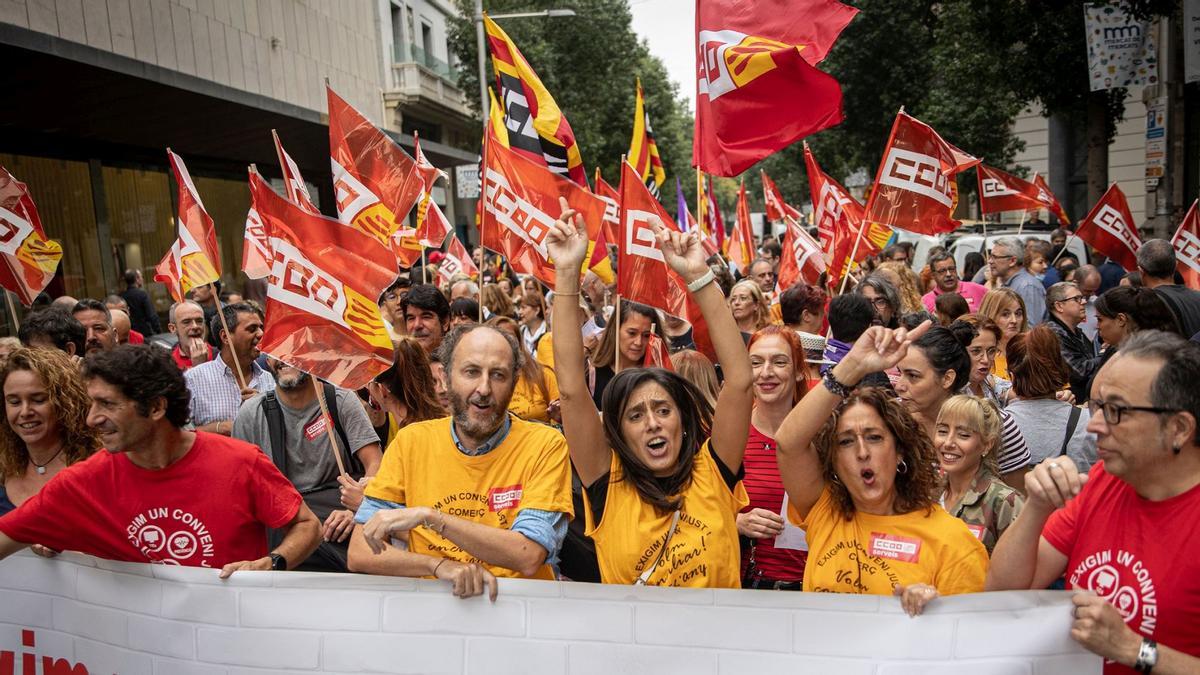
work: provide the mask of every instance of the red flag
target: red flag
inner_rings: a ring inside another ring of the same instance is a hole
[[[761,180],[763,188],[767,220],[775,222],[782,221],[789,217],[797,221],[804,220],[803,214],[799,211],[785,202],[775,183],[764,171],[760,171]]]
[[[252,170],[249,182],[274,255],[267,293],[265,330],[259,346],[262,351],[310,374],[347,389],[359,389],[388,368],[393,360],[393,345],[383,323],[376,300],[395,277],[395,257],[373,237],[325,216],[309,213],[278,195]]]
[[[707,232],[718,250],[725,250],[726,234],[723,218],[718,205],[713,194],[712,182],[711,178],[703,177],[705,195],[703,200],[704,212],[703,218]]]
[[[1196,200],[1189,208],[1172,240],[1178,261],[1177,268],[1184,279],[1186,286],[1193,289],[1200,289],[1200,200]]]
[[[780,262],[777,286],[780,293],[799,281],[809,284],[817,284],[820,276],[827,268],[827,263],[820,245],[807,234],[796,220],[789,217],[785,219],[787,228],[782,246],[783,252]]]
[[[835,78],[815,68],[858,10],[833,0],[698,0],[696,10],[697,91],[693,157],[696,166],[707,173],[724,176],[738,175],[754,163],[804,137],[839,123],[843,118],[841,89]]]
[[[218,281],[221,272],[220,255],[216,241],[215,230],[212,219],[207,213],[182,159],[168,148],[167,153],[177,187],[178,215],[178,237],[156,268],[155,279],[163,282],[178,303],[191,289]]]
[[[936,234],[952,231],[962,224],[951,217],[957,200],[956,174],[978,164],[980,160],[947,143],[930,127],[901,111],[897,116],[866,208],[866,220],[924,234]]]
[[[479,270],[458,237],[451,234],[448,248],[438,268],[438,278],[443,283],[449,283],[456,274],[464,274],[473,278],[478,278]]]
[[[737,215],[735,225],[727,241],[726,254],[737,270],[745,275],[754,257],[754,243],[749,208],[743,179],[740,186],[737,207]]]
[[[848,265],[854,241],[857,237],[864,211],[862,206],[838,183],[822,171],[806,143],[804,154],[815,223],[821,236],[821,249],[828,252],[831,265],[829,283],[835,283]],[[829,241],[825,239],[828,232]]]
[[[481,242],[484,247],[502,253],[517,272],[532,275],[547,286],[554,287],[555,271],[544,242],[544,238],[560,212],[559,197],[564,197],[569,205],[581,214],[588,228],[589,240],[595,240],[599,233],[605,207],[604,201],[590,192],[587,188],[553,172],[495,141],[489,132],[485,139],[485,175],[483,185],[483,216],[481,224]]]
[[[1070,225],[1071,221],[1056,196],[1051,192],[1047,183],[1041,175],[1035,175],[1034,182],[1038,189],[1038,200],[1042,206],[1051,211],[1059,220],[1062,225]]]
[[[266,232],[256,206],[254,192],[251,191],[251,205],[247,216],[244,235],[242,267],[244,273],[251,279],[260,279],[265,277],[269,274],[273,256],[269,248]],[[257,167],[251,166],[250,171],[257,175]]]
[[[602,229],[604,242],[615,243],[621,241],[618,234],[619,218],[619,206],[620,196],[618,191],[600,177],[598,168],[596,173],[595,194],[605,202]]]
[[[1039,189],[1036,184],[979,163],[976,168],[979,189],[981,212],[987,214],[1008,211],[1020,211],[1041,209],[1044,205],[1039,198]]]
[[[1089,244],[1102,254],[1121,265],[1125,270],[1133,270],[1137,268],[1136,253],[1142,244],[1125,196],[1117,184],[1113,183],[1084,219],[1078,225],[1075,235]]]
[[[451,231],[450,225],[437,203],[433,200],[432,191],[434,184],[438,178],[448,179],[447,174],[432,165],[421,150],[418,135],[414,131],[414,154],[417,167],[422,176],[424,186],[417,206],[416,227],[416,236],[420,245],[431,248],[439,248]]]
[[[61,244],[46,238],[37,209],[26,185],[15,178],[5,168],[0,167],[0,263],[0,286],[16,294],[23,305],[31,306],[35,298],[53,279],[62,256]]]
[[[329,113],[331,160],[338,218],[341,222],[370,236],[393,252],[398,262],[404,266],[412,266],[421,256],[422,248],[417,240],[415,229],[407,226],[406,218],[420,197],[425,181],[414,160],[399,146],[329,88],[327,88]]]
[[[272,134],[281,168],[284,184],[284,194],[287,199],[309,213],[320,214],[319,210],[313,203],[306,184],[301,175],[297,165],[284,149],[276,131],[272,128]]]
[[[673,364],[670,358],[670,352],[665,341],[657,335],[652,333],[649,337],[644,354],[642,367],[656,367],[674,371]]]

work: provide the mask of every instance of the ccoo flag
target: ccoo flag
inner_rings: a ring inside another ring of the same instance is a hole
[[[504,114],[505,134],[500,137],[506,147],[510,147],[527,159],[546,167],[556,174],[566,177],[581,185],[587,185],[586,176],[579,149],[570,125],[550,94],[515,44],[499,26],[484,13],[483,18]]]
[[[628,160],[645,182],[652,195],[658,196],[662,185],[665,181],[665,172],[650,123],[649,115],[646,109],[640,77],[637,81],[633,133],[627,156]]]
[[[1194,290],[1200,289],[1200,199],[1192,204],[1172,239],[1178,261],[1177,268],[1184,279],[1186,286]]]
[[[696,0],[696,26],[697,90],[693,156],[695,165],[707,173],[723,176],[739,175],[756,162],[806,136],[837,124],[843,119],[841,87],[834,78],[816,68],[858,10],[833,0]]]
[[[852,263],[879,252],[865,232],[860,240],[860,229],[863,225],[864,208],[838,183],[822,171],[806,143],[804,151],[814,218],[820,233],[829,232],[830,242],[821,249],[830,252],[831,259],[828,279],[829,285],[835,285]],[[857,243],[858,251],[853,249]]]
[[[1071,221],[1058,199],[1051,191],[1047,183],[1041,175],[1035,175],[1034,182],[1038,189],[1038,201],[1059,219],[1061,225],[1070,225]]]
[[[432,190],[437,178],[449,179],[447,174],[431,164],[421,150],[418,135],[414,131],[414,152],[416,164],[423,178],[423,189],[417,206],[416,225],[416,236],[422,247],[439,248],[445,240],[451,228],[443,212],[433,199]]]
[[[735,225],[726,242],[727,248],[725,252],[730,261],[741,274],[746,274],[755,254],[752,227],[747,197],[743,180],[739,188]]]
[[[409,228],[406,219],[419,198],[426,181],[415,161],[399,146],[335,93],[331,88],[327,88],[329,112],[330,147],[335,197],[339,221],[370,236],[393,252],[398,263],[409,268],[420,258],[422,251],[414,228]]]
[[[1034,182],[1026,181],[1018,177],[980,163],[976,167],[981,210],[985,214],[1013,211],[1037,210],[1046,206],[1039,198],[1039,188]]]
[[[358,390],[388,368],[393,360],[393,346],[380,315],[377,299],[395,277],[395,258],[371,236],[325,216],[310,213],[276,194],[254,171],[250,172],[251,189],[266,231],[273,257],[267,291],[265,330],[259,346],[262,352],[345,389]]]
[[[16,294],[23,305],[31,306],[35,298],[53,279],[62,256],[61,244],[46,238],[38,212],[26,185],[15,178],[5,168],[0,167],[0,265],[0,286]]]
[[[207,213],[182,159],[168,148],[167,152],[171,169],[177,185],[178,217],[178,236],[174,243],[156,267],[155,279],[164,283],[176,301],[181,301],[193,288],[218,281],[221,273],[220,257],[212,218]]]
[[[1075,235],[1089,244],[1099,252],[1122,266],[1125,270],[1134,270],[1137,266],[1136,253],[1142,243],[1124,194],[1117,184],[1113,183],[1084,219],[1079,222]]]

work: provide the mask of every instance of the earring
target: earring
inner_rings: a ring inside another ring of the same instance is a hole
[[[1181,450],[1181,446],[1177,445],[1173,445],[1173,453],[1176,455],[1180,454]]]
[[[840,484],[841,483],[839,478],[836,474],[832,474],[832,479],[834,483]]]
[[[905,460],[902,458],[898,464],[897,469],[897,474],[906,474],[908,470],[908,467]]]

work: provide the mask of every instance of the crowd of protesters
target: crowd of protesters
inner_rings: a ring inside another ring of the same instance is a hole
[[[42,557],[73,549],[109,559],[212,567],[226,577],[241,570],[297,569],[443,579],[457,597],[498,594],[497,577],[609,583],[888,595],[914,616],[940,596],[989,590],[1075,588],[1072,638],[1120,668],[1169,673],[1200,670],[1200,563],[1186,553],[1200,528],[1200,293],[1177,282],[1175,251],[1165,240],[1146,241],[1137,254],[1138,270],[1117,274],[1110,260],[1077,261],[1060,229],[1048,239],[999,238],[960,270],[954,256],[938,247],[914,268],[912,247],[897,243],[869,260],[833,295],[823,283],[777,288],[780,247],[769,237],[737,280],[721,256],[707,256],[697,235],[653,225],[665,262],[686,286],[707,325],[702,345],[688,322],[619,297],[598,273],[562,274],[583,267],[589,244],[581,216],[567,209],[545,238],[559,273],[553,289],[516,274],[503,260],[477,249],[478,277],[457,276],[435,286],[437,257],[423,270],[403,270],[378,300],[395,363],[360,392],[340,390],[258,350],[266,318],[261,301],[205,286],[168,309],[164,333],[139,271],[125,273],[125,292],[101,300],[60,297],[24,317],[16,340],[0,344],[6,424],[0,424],[0,558],[29,546]]]

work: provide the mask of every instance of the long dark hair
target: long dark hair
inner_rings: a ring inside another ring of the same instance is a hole
[[[395,343],[393,365],[375,378],[393,396],[402,402],[408,410],[407,424],[444,417],[447,413],[440,404],[436,396],[436,388],[428,355],[415,338],[405,337]]]
[[[666,339],[663,327],[658,314],[653,308],[642,304],[626,300],[620,300],[620,321],[618,322],[615,315],[609,318],[594,353],[592,361],[595,367],[612,367],[615,371],[618,360],[618,342],[617,327],[624,324],[634,312],[649,319],[653,330],[661,338]]]
[[[974,339],[977,333],[973,327],[965,323],[955,323],[949,327],[933,326],[920,338],[912,343],[912,346],[920,349],[939,378],[950,370],[954,370],[955,378],[949,392],[957,392],[968,382],[971,364],[967,348]]]
[[[659,368],[636,368],[624,370],[611,380],[602,397],[602,419],[607,441],[619,458],[625,481],[630,481],[642,499],[663,511],[674,511],[680,507],[680,495],[691,483],[696,455],[711,432],[713,411],[703,394],[697,387],[674,372]],[[672,474],[664,477],[656,476],[637,456],[625,440],[621,425],[626,406],[633,391],[646,382],[656,382],[665,389],[679,411],[683,432],[678,460]]]

